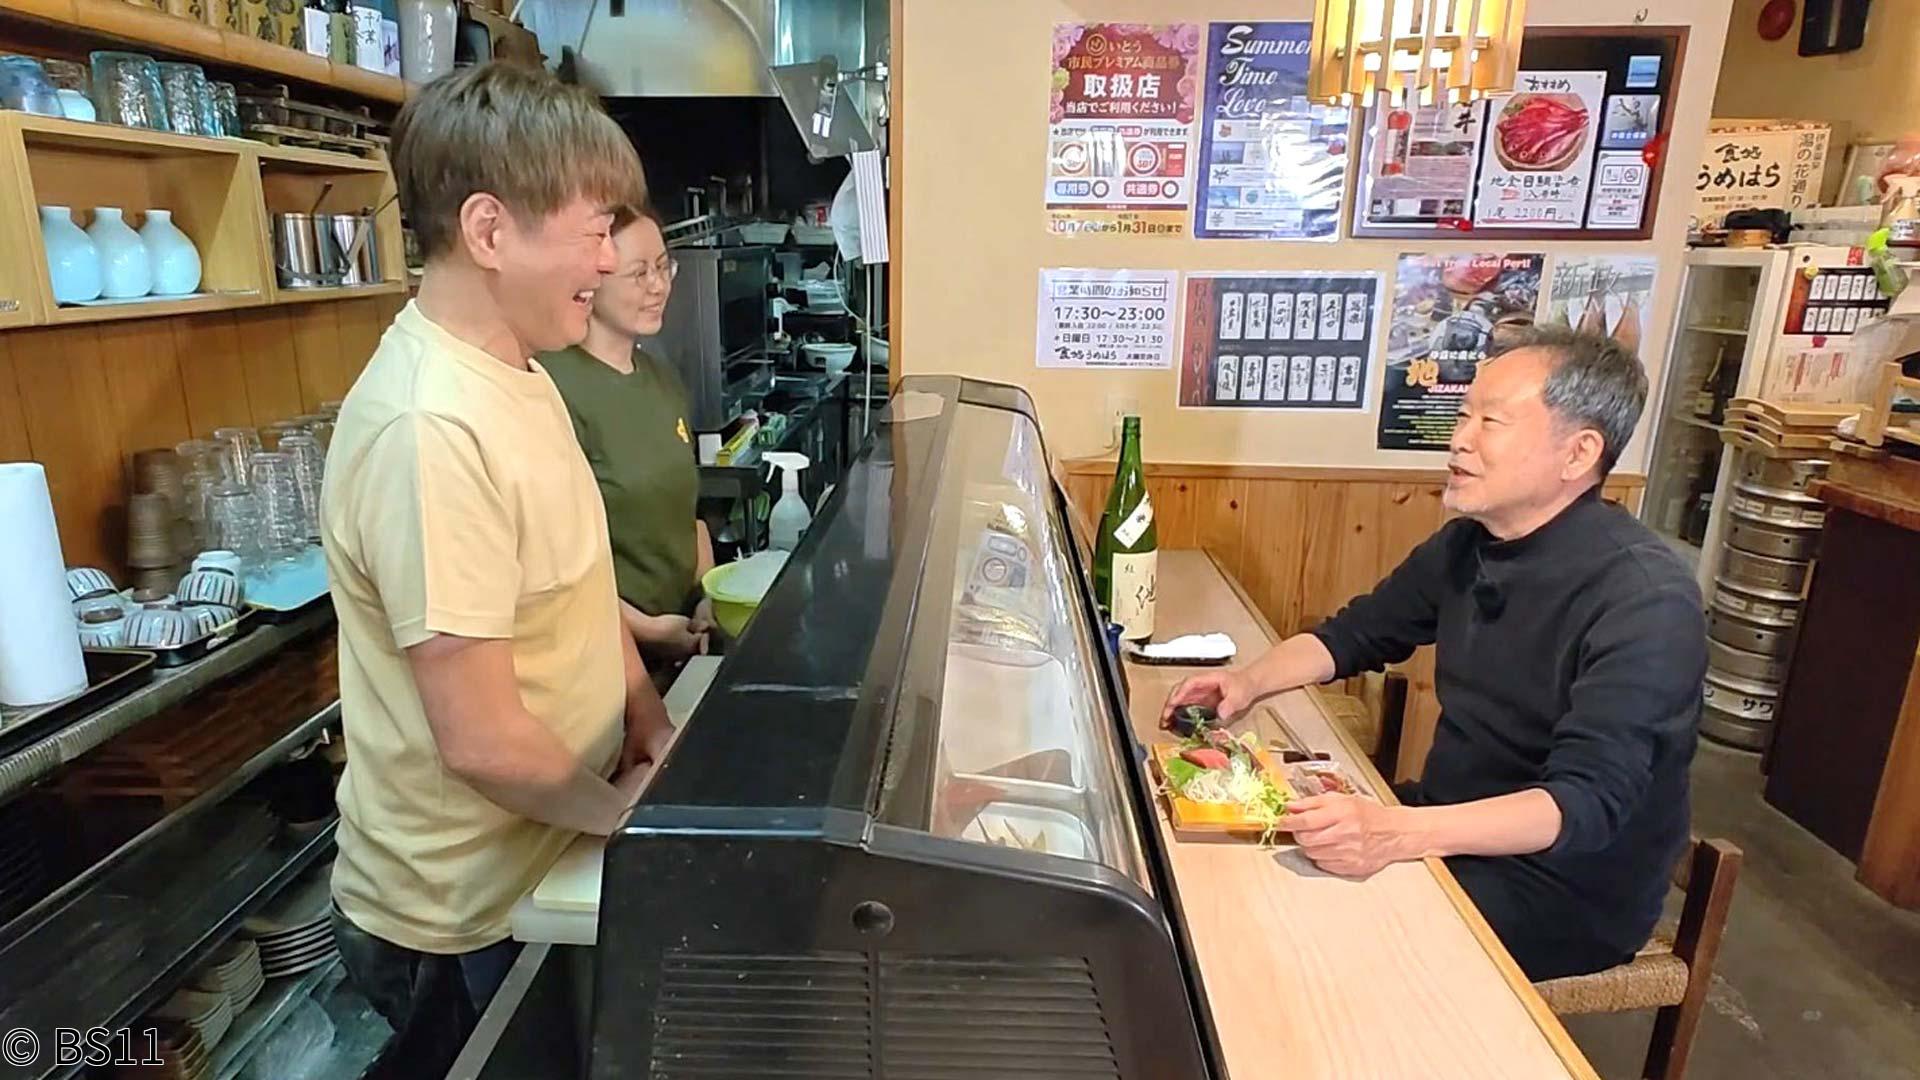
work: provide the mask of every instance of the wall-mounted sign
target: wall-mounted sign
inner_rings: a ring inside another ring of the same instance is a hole
[[[1497,253],[1441,255],[1403,254],[1398,261],[1383,380],[1383,398],[1378,425],[1377,448],[1396,450],[1445,450],[1453,433],[1460,404],[1475,377],[1479,363],[1496,347],[1496,338],[1514,326],[1531,325],[1541,286],[1545,255]]]
[[[1196,106],[1201,29],[1198,24],[1064,23],[1053,28],[1048,168],[1045,200],[1052,233],[1185,236],[1192,199],[1192,139]]]
[[[1173,364],[1177,277],[1176,271],[1142,270],[1042,269],[1040,275],[1036,365],[1043,368],[1167,369]]]
[[[1607,336],[1631,350],[1638,350],[1651,305],[1651,298],[1657,271],[1657,260],[1651,255],[1555,255],[1537,322]]]
[[[1312,30],[1309,22],[1214,22],[1210,27],[1194,235],[1204,238],[1335,239],[1345,186],[1349,109],[1310,102],[1305,95]]]
[[[1825,124],[1793,122],[1715,120],[1710,125],[1693,185],[1696,196],[1694,215],[1700,228],[1718,228],[1729,210],[1753,208],[1791,209],[1809,205],[1818,199],[1828,149],[1829,129]]]
[[[1298,272],[1284,273],[1191,273],[1186,276],[1184,326],[1178,401],[1181,407],[1364,411],[1379,308],[1380,276],[1372,272]]]
[[[1474,218],[1475,227],[1581,228],[1586,209],[1607,76],[1604,71],[1522,71],[1516,77],[1516,93],[1492,99]]]

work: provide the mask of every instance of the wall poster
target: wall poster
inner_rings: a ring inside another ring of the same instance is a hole
[[[1186,276],[1184,325],[1178,404],[1188,408],[1319,409],[1365,411],[1369,370],[1380,309],[1381,276],[1371,272],[1298,271],[1278,273],[1190,273]]]
[[[1432,225],[1449,222],[1465,222],[1470,212],[1478,173],[1480,129],[1486,106],[1481,103],[1389,108],[1382,94],[1380,106],[1369,115],[1380,117],[1384,130],[1368,140],[1363,169],[1362,204],[1358,209],[1358,223],[1363,227],[1385,225]]]
[[[1198,24],[1056,23],[1053,33],[1048,168],[1045,199],[1051,233],[1185,236],[1192,202],[1192,138],[1196,108],[1201,30]]]
[[[1312,31],[1310,22],[1214,22],[1208,35],[1205,107],[1202,113],[1194,235],[1201,238],[1336,239],[1346,177],[1349,109],[1310,102],[1305,96]]]
[[[1545,257],[1541,254],[1483,253],[1452,256],[1408,253],[1398,259],[1377,440],[1379,450],[1446,450],[1462,399],[1473,381],[1479,363],[1492,350],[1496,337],[1510,327],[1531,325],[1539,297]]]
[[[1607,76],[1605,71],[1520,71],[1516,77],[1514,94],[1491,98],[1490,118],[1474,220],[1475,226],[1580,229],[1586,211]]]
[[[1606,335],[1637,353],[1650,310],[1657,265],[1656,257],[1636,255],[1555,255],[1538,319],[1539,323]]]
[[[1824,173],[1830,130],[1826,124],[1780,121],[1740,121],[1718,120],[1711,122],[1694,182],[1696,227],[1720,228],[1728,211],[1753,207],[1792,209],[1817,203]]]
[[[1036,364],[1042,368],[1167,369],[1173,364],[1177,277],[1175,270],[1041,269]]]

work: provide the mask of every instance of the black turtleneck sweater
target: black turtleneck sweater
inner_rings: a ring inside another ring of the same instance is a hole
[[[1451,521],[1420,546],[1370,594],[1355,599],[1316,631],[1343,677],[1406,659],[1420,644],[1436,644],[1436,688],[1442,711],[1421,780],[1402,791],[1410,803],[1455,804],[1539,787],[1551,794],[1562,813],[1561,832],[1551,848],[1533,855],[1448,860],[1530,978],[1551,977],[1620,963],[1645,942],[1660,913],[1669,877],[1689,835],[1689,768],[1695,741],[1707,657],[1700,594],[1688,568],[1659,538],[1620,507],[1600,500],[1597,487],[1525,537],[1502,542],[1468,518]]]

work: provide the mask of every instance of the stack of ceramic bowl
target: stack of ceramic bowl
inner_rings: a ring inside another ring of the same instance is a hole
[[[224,993],[184,988],[174,992],[167,1000],[150,1014],[153,1019],[176,1022],[183,1025],[196,1035],[207,1049],[215,1048],[231,1027],[235,1017],[228,996]]]
[[[265,978],[257,945],[251,940],[242,938],[230,942],[220,950],[201,968],[192,981],[196,989],[223,994],[227,997],[231,1011],[236,1017],[250,1006],[264,985]]]
[[[263,973],[269,979],[300,973],[333,962],[338,956],[330,922],[330,888],[331,866],[330,862],[298,879],[272,901],[265,910],[244,920],[243,931],[257,946]]]
[[[214,1075],[212,1049],[192,1026],[173,1023],[161,1023],[150,1027],[155,1033],[156,1042],[152,1049],[158,1049],[162,1064],[157,1066],[145,1064],[119,1066],[113,1076],[144,1080],[200,1080]],[[144,1030],[136,1040],[136,1048],[144,1052],[149,1049]]]
[[[116,648],[126,645],[125,627],[128,605],[109,576],[98,568],[82,567],[67,570],[66,580],[82,646],[90,648]]]
[[[1708,601],[1708,667],[1700,729],[1703,736],[1728,746],[1763,751],[1772,737],[1773,721],[1794,647],[1800,616],[1825,515],[1824,504],[1806,493],[1807,485],[1827,472],[1825,460],[1768,458],[1748,451],[1739,456],[1736,481],[1729,497],[1729,523],[1717,573]]]

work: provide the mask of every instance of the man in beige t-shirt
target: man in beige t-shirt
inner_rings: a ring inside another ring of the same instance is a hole
[[[529,69],[489,64],[433,82],[401,112],[391,145],[399,193],[427,259],[418,297],[398,314],[344,403],[329,451],[321,523],[339,628],[342,707],[348,752],[333,880],[336,936],[351,977],[397,1031],[373,1076],[442,1076],[512,962],[507,915],[577,832],[609,833],[629,809],[647,765],[662,756],[672,728],[621,620],[601,499],[556,387],[529,357],[582,339],[594,290],[615,265],[611,224],[645,198],[633,147],[589,95]]]

